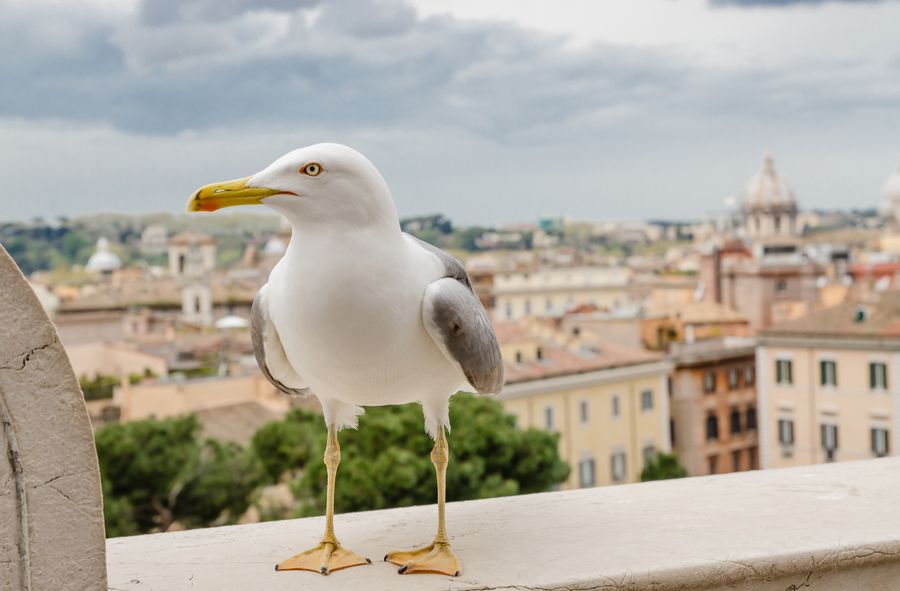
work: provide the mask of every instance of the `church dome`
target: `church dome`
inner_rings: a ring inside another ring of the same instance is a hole
[[[771,210],[775,209],[793,211],[798,210],[793,190],[787,179],[775,170],[774,160],[771,154],[767,152],[763,158],[762,169],[748,181],[743,192],[742,204],[745,211],[760,210]]]
[[[882,196],[881,209],[884,214],[893,215],[900,207],[900,163],[897,168],[885,181],[882,188]]]
[[[122,267],[121,259],[109,249],[109,241],[105,238],[101,237],[97,242],[96,251],[92,254],[87,263],[85,269],[91,272],[111,272]]]

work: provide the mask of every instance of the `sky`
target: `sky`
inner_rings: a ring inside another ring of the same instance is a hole
[[[543,215],[567,215],[580,219],[692,219],[723,208],[759,168],[763,151],[772,150],[778,170],[789,178],[802,209],[877,206],[881,185],[900,160],[900,1],[730,0],[109,0],[0,0],[0,221],[99,212],[182,212],[188,195],[199,185],[253,174],[289,150],[325,140],[349,144],[369,157],[387,178],[401,216],[441,212],[462,225],[532,221]]]

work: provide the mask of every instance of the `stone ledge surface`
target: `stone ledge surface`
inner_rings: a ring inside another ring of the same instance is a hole
[[[645,590],[777,590],[900,589],[900,457],[872,460],[454,503],[448,505],[448,530],[464,570],[458,578],[435,575],[396,575],[396,567],[380,561],[387,551],[429,543],[435,526],[435,506],[417,507],[341,515],[336,518],[337,535],[347,547],[373,559],[373,565],[336,572],[326,577],[308,572],[274,572],[274,563],[318,542],[324,521],[321,517],[107,540],[109,589],[117,591],[164,590],[419,590]]]

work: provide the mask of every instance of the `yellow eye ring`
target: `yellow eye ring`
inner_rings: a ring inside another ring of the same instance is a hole
[[[301,171],[302,173],[313,177],[318,175],[322,172],[322,168],[320,164],[316,163],[310,163],[305,165]]]

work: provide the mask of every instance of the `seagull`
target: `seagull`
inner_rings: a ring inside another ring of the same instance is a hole
[[[411,550],[390,552],[383,559],[400,567],[398,574],[427,572],[458,576],[462,565],[452,550],[445,528],[445,482],[448,460],[449,400],[459,389],[488,395],[500,393],[503,382],[503,363],[494,331],[461,263],[443,251],[401,231],[391,192],[377,168],[359,152],[340,144],[322,143],[291,151],[254,176],[203,186],[188,199],[188,212],[211,211],[230,206],[262,204],[281,214],[293,228],[288,248],[252,302],[251,331],[256,359],[262,373],[278,389],[290,395],[315,395],[321,404],[327,432],[324,460],[327,470],[326,530],[319,544],[276,565],[276,570],[307,570],[323,574],[371,562],[341,545],[333,531],[335,477],[341,457],[338,434],[342,428],[355,428],[364,407],[420,402],[426,431],[436,441],[430,456],[436,472],[438,516],[437,534],[431,544]]]

